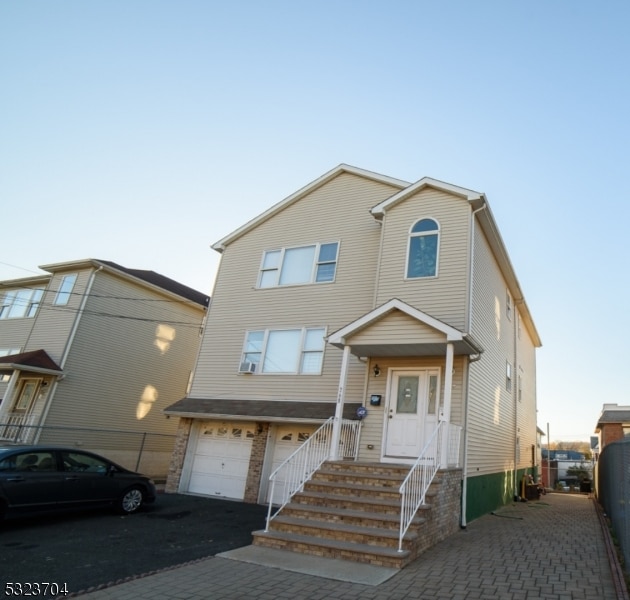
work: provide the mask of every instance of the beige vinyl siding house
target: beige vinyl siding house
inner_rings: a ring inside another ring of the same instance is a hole
[[[222,255],[191,389],[187,395],[166,409],[166,413],[181,420],[166,489],[257,502],[268,501],[268,475],[291,450],[296,450],[327,418],[355,420],[364,409],[356,458],[357,462],[411,466],[440,422],[462,433],[457,455],[463,487],[461,525],[511,500],[523,471],[533,471],[527,448],[536,443],[535,348],[541,344],[484,194],[425,177],[413,184],[341,164],[213,245]],[[399,438],[401,431],[412,431],[411,449],[402,448]],[[512,295],[511,320],[504,314],[506,291]],[[506,389],[506,363],[512,367],[512,391]],[[401,408],[409,396],[414,403],[411,411]],[[305,341],[314,330],[321,344]],[[302,372],[302,364],[314,365],[322,365]]]
[[[86,260],[42,266],[51,275],[35,280],[16,280],[1,282],[0,297],[33,284],[44,288],[40,304],[31,316],[0,318],[0,349],[8,345],[15,351],[0,358],[0,437],[14,441],[77,445],[103,454],[129,468],[138,468],[157,477],[165,477],[178,423],[165,417],[161,409],[186,394],[200,343],[200,333],[208,302],[207,296],[153,272],[129,269],[108,261]],[[36,394],[28,403],[20,399],[32,388]]]

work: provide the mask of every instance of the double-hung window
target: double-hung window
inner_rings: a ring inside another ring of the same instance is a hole
[[[21,318],[27,318],[35,316],[44,292],[44,288],[30,288],[26,289],[13,290],[6,292],[0,304],[0,319]]]
[[[68,303],[77,278],[77,274],[73,274],[71,275],[65,275],[62,279],[61,284],[57,293],[54,303],[56,305],[67,305]]]
[[[316,244],[306,246],[275,249],[264,252],[261,267],[258,288],[265,288],[288,285],[300,285],[314,283],[332,282],[335,278],[339,242],[330,243]]]
[[[323,360],[325,328],[303,328],[301,329],[257,330],[247,332],[241,364],[256,364],[255,372],[271,374],[321,374]]]
[[[435,277],[437,274],[437,270],[439,243],[439,226],[437,222],[430,218],[425,218],[416,222],[411,229],[409,239],[406,278],[413,278]]]

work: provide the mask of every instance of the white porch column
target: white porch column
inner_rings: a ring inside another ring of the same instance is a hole
[[[341,429],[343,414],[346,381],[347,377],[348,363],[350,352],[350,346],[345,344],[343,354],[335,413],[333,424],[331,445],[330,454],[330,460],[338,460]]]
[[[447,343],[446,348],[446,358],[444,388],[444,402],[440,419],[446,421],[446,427],[443,433],[442,440],[442,467],[448,466],[449,432],[450,424],[453,375],[454,355],[454,348],[452,343]]]

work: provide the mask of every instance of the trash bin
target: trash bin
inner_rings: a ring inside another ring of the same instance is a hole
[[[580,482],[580,492],[591,493],[592,489],[590,480],[584,480]]]

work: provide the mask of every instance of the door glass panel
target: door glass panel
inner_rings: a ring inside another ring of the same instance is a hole
[[[436,415],[436,406],[437,384],[437,376],[431,375],[429,378],[428,404],[427,413],[430,415]]]
[[[406,377],[408,376],[400,376],[398,382],[397,413],[405,413],[410,414],[417,413],[418,391],[418,382],[419,378],[416,376]]]
[[[37,381],[25,381],[22,388],[20,396],[15,406],[15,410],[25,411],[29,409],[34,398],[39,382]]]

